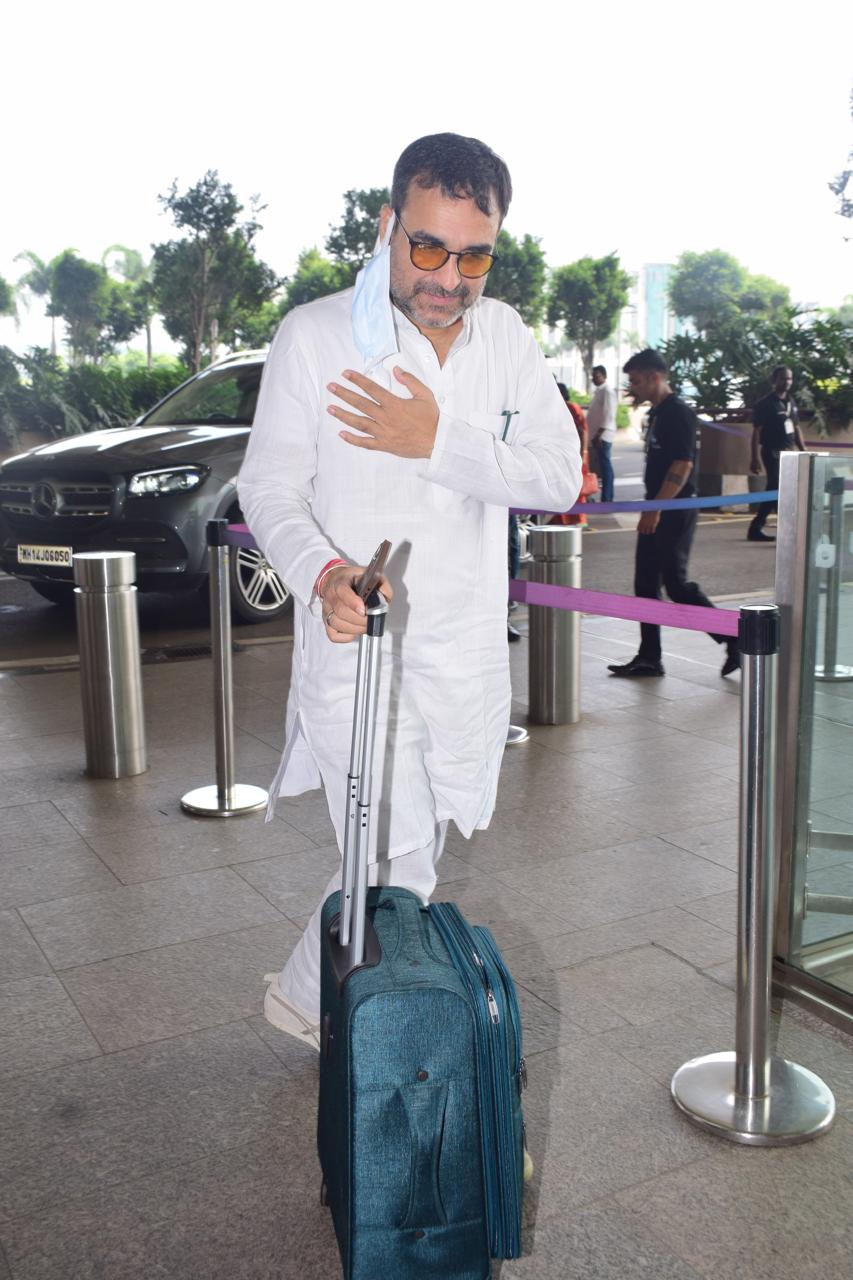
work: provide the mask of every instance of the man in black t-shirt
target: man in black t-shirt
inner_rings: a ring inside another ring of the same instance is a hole
[[[778,490],[781,452],[791,449],[804,450],[805,446],[800,429],[796,404],[790,394],[793,379],[791,368],[779,365],[773,371],[771,377],[773,390],[756,403],[753,413],[753,430],[750,471],[756,475],[760,474],[759,449],[766,476],[766,490]],[[763,527],[770,512],[777,510],[777,503],[759,503],[758,511],[748,529],[747,539],[751,541],[771,542],[776,540],[763,532]]]
[[[633,356],[623,367],[636,402],[652,404],[646,440],[647,453],[644,478],[646,500],[687,498],[695,492],[691,478],[695,456],[697,415],[686,403],[673,394],[667,380],[668,368],[661,354],[649,348]],[[662,585],[674,603],[714,607],[697,583],[687,580],[689,556],[698,516],[696,507],[682,510],[644,511],[639,519],[635,566],[635,595],[660,599]],[[638,654],[625,664],[609,664],[610,674],[620,677],[662,676],[660,626],[641,622],[641,640]],[[711,633],[712,639],[728,648],[721,675],[729,675],[740,667],[739,651],[735,639]]]

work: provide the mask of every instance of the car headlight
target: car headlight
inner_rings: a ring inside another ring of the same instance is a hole
[[[160,496],[168,494],[187,492],[197,488],[206,475],[206,468],[185,466],[138,473],[131,477],[128,486],[128,496]]]

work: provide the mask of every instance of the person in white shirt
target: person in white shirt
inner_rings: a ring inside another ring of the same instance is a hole
[[[296,795],[322,783],[340,846],[345,808],[358,636],[366,630],[363,604],[353,590],[354,579],[385,537],[394,545],[381,586],[390,603],[382,654],[372,794],[380,796],[369,858],[372,883],[404,885],[429,901],[449,819],[466,838],[491,820],[509,719],[510,689],[506,632],[506,508],[565,510],[578,498],[582,468],[576,434],[565,430],[565,408],[533,335],[510,306],[482,296],[511,193],[508,168],[484,143],[451,133],[422,138],[405,149],[395,167],[390,204],[381,210],[379,248],[351,289],[297,308],[286,316],[267,357],[251,439],[238,481],[241,507],[255,538],[294,596],[294,650],[284,755],[270,795]],[[283,971],[269,976],[264,1013],[274,1025],[319,1048],[320,946],[319,907]],[[322,897],[340,886],[339,872]]]
[[[587,419],[590,435],[590,446],[596,450],[601,487],[601,502],[612,502],[614,498],[614,474],[611,456],[612,445],[616,434],[616,415],[618,398],[616,391],[607,384],[607,371],[603,365],[596,365],[592,371],[592,380],[596,388],[587,413]]]

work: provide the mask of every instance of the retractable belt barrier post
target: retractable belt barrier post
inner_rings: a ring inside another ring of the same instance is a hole
[[[143,708],[135,558],[134,552],[107,551],[75,554],[73,558],[76,615],[80,649],[80,666],[87,773],[94,778],[117,778],[145,773],[147,764]]]
[[[840,592],[841,588],[841,568],[844,534],[844,500],[845,482],[843,477],[831,477],[826,486],[829,497],[829,543],[831,559],[826,572],[826,601],[824,619],[824,662],[815,668],[815,679],[827,682],[853,681],[853,667],[837,663]]]
[[[777,657],[779,645],[779,610],[774,606],[755,605],[741,608],[739,634],[742,662],[736,1051],[710,1054],[686,1062],[673,1076],[671,1088],[674,1102],[694,1122],[717,1135],[743,1144],[773,1146],[803,1142],[828,1130],[835,1116],[834,1096],[821,1079],[807,1069],[770,1053],[770,1010],[775,847],[774,816],[775,699]]]
[[[576,723],[580,717],[580,614],[574,611],[529,605],[529,719],[533,723],[550,725]],[[529,545],[532,555],[531,580],[539,583],[564,587],[580,587],[582,532],[580,528],[560,526],[537,526],[529,531]]]
[[[223,519],[208,521],[207,536],[210,571],[210,593],[214,686],[216,765],[216,784],[196,789],[184,795],[181,800],[182,809],[195,815],[226,818],[255,812],[266,807],[269,793],[258,787],[234,782],[234,735],[232,647],[230,601],[230,549],[228,543],[228,522]]]

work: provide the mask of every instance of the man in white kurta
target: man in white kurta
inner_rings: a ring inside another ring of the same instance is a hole
[[[381,229],[386,274],[378,311],[376,291],[356,322],[352,289],[299,307],[286,316],[267,358],[253,431],[238,485],[242,510],[263,552],[294,594],[294,651],[284,754],[271,794],[295,795],[323,784],[340,846],[343,834],[357,648],[351,641],[364,629],[350,584],[384,538],[393,544],[385,575],[392,593],[382,653],[373,793],[372,882],[401,884],[429,898],[448,820],[466,837],[488,825],[494,806],[511,705],[506,634],[506,513],[508,506],[562,511],[575,502],[582,478],[577,437],[565,430],[565,406],[534,338],[513,308],[481,296],[484,281],[459,274],[493,247],[504,211],[494,199],[489,215],[454,177],[448,193],[427,174],[408,182],[395,207],[383,210]],[[319,909],[281,975],[271,975],[264,1011],[276,1025],[316,1045],[319,1016]],[[365,356],[364,320],[389,334],[392,351]],[[416,267],[416,248],[423,243],[450,251],[440,270]],[[317,596],[318,575],[333,561],[340,560],[324,577]]]

